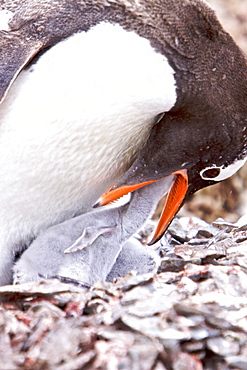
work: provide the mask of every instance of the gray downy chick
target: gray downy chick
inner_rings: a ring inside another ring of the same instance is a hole
[[[103,208],[71,219],[50,228],[36,238],[27,250],[23,254],[13,268],[14,274],[14,283],[22,283],[30,281],[37,281],[56,276],[64,277],[78,281],[83,284],[91,285],[98,281],[111,281],[116,277],[122,276],[134,269],[139,273],[155,272],[160,262],[158,252],[144,247],[132,236],[139,230],[154,211],[161,197],[166,194],[174,179],[173,175],[138,189],[132,193],[130,201],[125,205],[118,207]]]

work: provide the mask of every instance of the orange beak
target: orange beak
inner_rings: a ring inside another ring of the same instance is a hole
[[[153,237],[149,245],[151,245],[158,241],[162,236],[175,215],[179,209],[185,197],[188,187],[188,181],[187,170],[183,169],[170,174],[172,175],[176,175],[174,182],[171,188],[168,193],[164,207],[156,229]],[[104,206],[135,190],[158,180],[149,181],[133,185],[127,185],[114,189],[112,189],[114,185],[111,186],[99,199],[97,203],[92,207]]]

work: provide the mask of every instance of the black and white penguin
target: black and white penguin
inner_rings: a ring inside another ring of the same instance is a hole
[[[1,4],[0,21],[0,95],[2,100],[0,110],[0,285],[12,282],[12,269],[16,252],[29,245],[36,236],[51,226],[88,211],[93,203],[104,204],[159,179],[174,177],[166,206],[152,242],[157,241],[185,199],[197,190],[230,176],[246,162],[247,87],[247,66],[245,57],[228,34],[223,30],[212,9],[202,0],[19,0],[15,1],[3,0]],[[116,184],[96,202],[102,193],[114,183]]]

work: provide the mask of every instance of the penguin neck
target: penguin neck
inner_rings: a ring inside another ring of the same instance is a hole
[[[147,220],[148,218],[152,216],[161,198],[168,193],[174,181],[174,175],[171,175],[145,186],[138,189],[131,194],[131,198],[129,204],[122,207],[121,220],[120,219],[121,224],[122,234],[121,236],[123,240],[127,240],[128,238],[139,230]]]

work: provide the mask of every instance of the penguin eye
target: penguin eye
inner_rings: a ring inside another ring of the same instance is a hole
[[[217,177],[220,173],[221,172],[220,168],[216,167],[212,167],[214,168],[209,168],[205,170],[204,169],[201,173],[201,177],[205,179],[207,178],[208,179],[213,179]]]
[[[221,181],[226,179],[233,175],[234,173],[242,167],[247,160],[247,155],[246,157],[242,159],[238,159],[234,162],[230,164],[226,164],[218,167],[216,165],[212,165],[212,167],[207,167],[200,172],[200,175],[202,179],[206,180]]]

